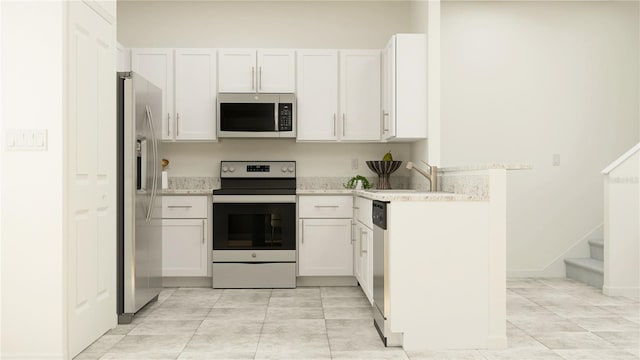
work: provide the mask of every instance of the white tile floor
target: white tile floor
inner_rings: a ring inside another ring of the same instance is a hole
[[[639,359],[640,307],[638,301],[627,298],[603,296],[597,289],[566,279],[522,279],[508,281],[507,302],[507,331],[509,347],[503,350],[480,350],[434,351],[422,353],[407,353],[400,348],[384,348],[372,323],[372,311],[359,287],[334,287],[261,290],[221,290],[188,288],[166,289],[160,294],[159,301],[144,308],[132,324],[119,326],[103,336],[75,359],[434,359],[470,360],[529,359],[611,360]]]

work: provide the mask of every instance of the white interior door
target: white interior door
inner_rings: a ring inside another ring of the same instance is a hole
[[[113,25],[106,21],[83,2],[69,2],[68,63],[68,110],[66,175],[68,258],[68,343],[70,356],[74,356],[111,328],[116,326],[117,319],[116,314],[116,158],[115,154],[116,132],[115,30]]]

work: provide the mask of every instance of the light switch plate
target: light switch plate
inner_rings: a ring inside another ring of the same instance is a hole
[[[5,131],[6,151],[46,151],[47,149],[48,138],[46,129],[7,129]]]
[[[560,166],[560,154],[553,154],[552,161],[552,165],[555,166]]]

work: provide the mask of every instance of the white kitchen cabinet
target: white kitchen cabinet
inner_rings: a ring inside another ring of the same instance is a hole
[[[398,34],[393,36],[383,51],[382,62],[382,111],[383,115],[382,126],[382,136],[383,140],[400,141],[413,141],[427,138],[427,113],[426,36],[422,34]]]
[[[132,49],[132,70],[138,73],[162,89],[163,93],[162,140],[191,141],[209,141],[216,140],[216,115],[215,106],[217,86],[216,60],[216,51],[212,49]]]
[[[298,276],[353,276],[352,212],[352,196],[299,196],[298,201],[299,210],[298,255]]]
[[[217,85],[216,51],[211,49],[176,49],[175,54],[175,109],[176,113],[175,134],[175,140],[216,140],[216,117],[215,104]]]
[[[299,276],[349,276],[353,275],[353,247],[351,241],[351,219],[300,219],[300,229],[298,258],[299,272]]]
[[[209,247],[208,205],[207,196],[164,196],[162,205],[163,223],[163,234],[162,238],[163,250],[163,277],[203,277],[208,275],[210,246]]]
[[[163,235],[162,244],[163,257],[162,273],[163,277],[202,276],[207,276],[208,259],[207,234],[207,219],[163,219]]]
[[[380,141],[380,50],[343,50],[339,51],[333,50],[298,50],[297,81],[298,141]]]
[[[354,272],[359,283],[363,291],[371,304],[373,300],[373,230],[358,221],[355,226]]]
[[[338,110],[338,50],[298,50],[297,55],[297,118],[298,122],[297,141],[307,141],[338,140],[338,126],[337,122]]]
[[[254,92],[269,93],[295,93],[295,51],[283,49],[220,49],[219,54],[219,92],[228,92],[250,93]]]
[[[380,127],[380,54],[380,50],[347,50],[340,52],[340,116],[339,120],[340,128],[340,135],[342,140],[359,141],[379,141],[381,136]]]
[[[174,82],[173,49],[149,48],[139,48],[132,50],[131,60],[132,70],[162,89],[162,113],[160,119],[162,126],[162,140],[172,140],[174,137],[174,97],[173,93],[174,87]]]
[[[355,225],[354,242],[354,271],[356,278],[368,299],[372,304],[373,300],[373,233],[372,210],[372,200],[364,197],[356,196],[354,199],[353,216]]]

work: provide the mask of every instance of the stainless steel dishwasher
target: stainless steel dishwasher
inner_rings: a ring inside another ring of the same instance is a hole
[[[374,301],[373,306],[374,324],[380,335],[385,346],[401,346],[403,342],[403,333],[391,333],[389,319],[390,311],[389,281],[388,272],[388,257],[389,241],[387,223],[387,210],[388,202],[374,200],[372,208],[373,234],[373,297]]]

